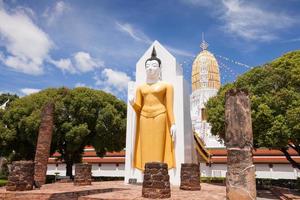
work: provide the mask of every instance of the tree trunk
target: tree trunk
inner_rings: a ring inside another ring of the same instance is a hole
[[[297,168],[300,169],[300,163],[297,163],[290,155],[287,150],[287,148],[281,148],[280,150],[283,152],[286,158],[292,165],[292,166]]]
[[[72,169],[73,163],[73,161],[71,160],[66,160],[66,176],[69,176],[71,180],[72,179],[73,179]]]
[[[296,145],[292,143],[289,143],[288,146],[295,150],[295,152],[296,150],[299,155],[300,155],[300,145]]]

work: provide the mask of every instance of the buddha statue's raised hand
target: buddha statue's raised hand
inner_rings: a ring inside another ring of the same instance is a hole
[[[176,139],[176,126],[177,125],[173,124],[170,129],[171,135],[171,136],[174,143]]]

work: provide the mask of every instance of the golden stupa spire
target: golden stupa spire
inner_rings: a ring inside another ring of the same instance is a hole
[[[210,52],[207,49],[209,45],[208,44],[205,40],[204,37],[204,33],[202,33],[202,41],[200,45],[200,46],[202,50],[196,57],[193,63],[192,70],[192,91],[194,91],[200,89],[219,89],[221,84],[220,81],[220,76],[218,64],[216,59],[214,55]]]
[[[200,45],[200,48],[203,50],[207,50],[207,49],[209,45],[205,40],[204,37],[204,32],[202,32],[202,41]]]

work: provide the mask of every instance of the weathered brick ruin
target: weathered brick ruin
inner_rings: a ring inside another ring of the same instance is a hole
[[[188,163],[184,163],[182,164],[181,165],[181,178],[180,189],[185,190],[199,190],[201,189],[200,182],[200,169],[198,164]]]
[[[255,167],[253,164],[252,155],[253,143],[253,139],[251,115],[251,109],[249,97],[247,92],[243,90],[235,89],[231,89],[226,93],[225,114],[225,126],[226,131],[225,142],[227,150],[227,163],[226,186],[226,196],[228,200],[252,200],[256,199]]]
[[[165,163],[155,162],[151,162],[145,164],[144,178],[142,192],[142,196],[146,198],[153,198],[151,199],[160,198],[170,198],[171,196],[170,184],[168,172],[168,165]]]
[[[91,185],[92,183],[92,175],[91,168],[92,170],[92,165],[88,164],[82,164],[80,163],[75,165],[75,170],[74,185],[76,186]]]
[[[33,188],[34,178],[33,180],[34,169],[34,165],[33,161],[14,161],[12,164],[11,171],[8,178],[8,182],[6,186],[6,190],[9,191],[19,191],[32,190]]]
[[[54,103],[50,102],[44,106],[44,107],[42,111],[41,118],[41,124],[39,128],[39,132],[36,150],[35,160],[34,175],[34,179],[36,183],[36,184],[40,185],[45,184],[46,180],[47,165],[50,152],[50,148],[51,144],[53,127],[53,121],[54,107]]]

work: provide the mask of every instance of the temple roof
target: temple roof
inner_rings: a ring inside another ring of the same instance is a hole
[[[196,134],[194,135],[195,143],[195,147],[200,159],[199,161],[204,163],[211,164],[227,164],[227,150],[224,148],[206,148],[200,138]],[[125,164],[125,151],[115,152],[107,152],[104,157],[98,157],[93,147],[87,146],[84,151],[83,156],[83,162],[94,164]],[[253,150],[253,160],[254,164],[290,164],[289,162],[281,151],[273,149],[260,148],[260,149]],[[57,159],[60,155],[57,151],[48,161],[49,164],[54,164],[63,163],[62,161]],[[300,162],[300,157],[295,150],[289,149],[288,151],[291,156],[296,162]]]

